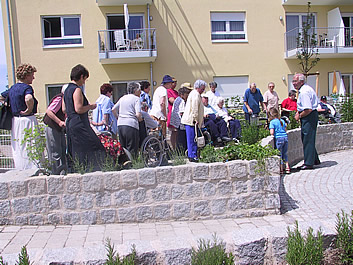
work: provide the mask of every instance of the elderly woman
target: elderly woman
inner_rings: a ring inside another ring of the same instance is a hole
[[[186,132],[188,153],[188,157],[190,162],[198,162],[197,148],[197,144],[195,141],[195,126],[201,128],[203,123],[204,111],[204,107],[202,103],[201,96],[205,89],[207,85],[206,81],[201,80],[197,80],[194,84],[194,90],[191,91],[186,102],[185,109],[184,113],[181,119],[181,123],[185,125]]]
[[[111,101],[111,97],[113,93],[113,88],[111,84],[105,83],[100,88],[101,95],[100,96],[96,101],[97,106],[98,107],[93,110],[93,116],[92,125],[96,126],[97,130],[101,132],[102,131],[109,131],[115,136],[117,133],[117,121],[115,117],[112,113],[112,109],[114,105],[115,104]]]
[[[237,138],[240,138],[241,130],[241,126],[239,120],[235,119],[231,116],[229,115],[227,110],[224,106],[224,98],[220,97],[219,96],[217,107],[216,105],[217,116],[221,117],[227,124],[230,130],[231,135],[233,140],[237,141]]]
[[[16,75],[18,82],[9,89],[8,94],[13,115],[11,135],[11,144],[14,162],[16,169],[32,169],[37,168],[35,164],[29,160],[26,149],[27,144],[22,142],[24,138],[24,129],[33,129],[38,123],[34,114],[37,113],[37,108],[38,102],[34,96],[34,91],[31,85],[35,78],[33,74],[37,71],[35,67],[29,64],[25,63],[20,65],[19,65],[16,71]]]
[[[89,75],[88,70],[83,66],[79,64],[72,68],[70,77],[71,81],[65,91],[63,105],[63,111],[67,113],[67,122],[66,120],[67,135],[68,153],[71,159],[72,166],[83,166],[87,169],[94,170],[99,170],[103,160],[105,157],[105,150],[100,140],[90,126],[88,115],[88,111],[96,108],[96,104],[90,104],[82,91],[81,87],[83,87]]]
[[[139,144],[139,121],[142,121],[141,108],[140,97],[141,91],[140,84],[135,82],[130,82],[127,88],[128,94],[123,96],[114,106],[112,110],[114,115],[118,118],[118,128],[119,140],[122,146],[128,150],[132,155],[136,157],[138,152]]]

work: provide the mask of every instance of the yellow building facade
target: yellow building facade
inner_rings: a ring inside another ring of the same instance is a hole
[[[35,66],[37,71],[33,85],[39,104],[39,112],[44,112],[51,97],[60,90],[62,85],[70,81],[70,69],[80,63],[91,72],[85,88],[89,100],[93,102],[98,98],[100,84],[111,83],[114,87],[114,101],[124,94],[127,82],[145,80],[149,81],[154,89],[159,85],[164,75],[168,74],[176,78],[179,84],[199,79],[218,82],[220,94],[226,97],[242,95],[251,82],[255,82],[263,93],[267,90],[268,82],[273,81],[281,99],[286,99],[293,73],[301,71],[295,55],[297,50],[296,39],[306,17],[307,5],[305,1],[297,0],[278,1],[244,0],[233,1],[225,0],[214,1],[208,0],[146,0],[80,0],[42,1],[1,0],[2,7],[9,78],[9,85],[14,84],[12,61],[14,66],[27,62]],[[311,10],[314,15],[313,29],[315,30],[320,61],[310,72],[319,73],[318,80],[312,75],[307,81],[314,86],[318,83],[318,95],[329,95],[332,90],[332,77],[334,71],[348,93],[353,93],[353,5],[350,0],[313,0]],[[12,42],[13,60],[11,56],[10,41]],[[9,28],[8,16],[11,24]]]

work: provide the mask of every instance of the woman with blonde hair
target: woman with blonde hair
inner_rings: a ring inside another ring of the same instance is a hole
[[[31,85],[35,78],[33,74],[37,71],[35,67],[27,63],[23,63],[16,68],[16,75],[18,82],[11,87],[8,92],[11,108],[13,114],[11,134],[11,144],[15,168],[20,170],[27,169],[33,169],[37,167],[28,157],[26,147],[27,149],[27,143],[22,143],[24,138],[24,129],[33,129],[38,123],[34,114],[37,113],[37,108],[38,102],[34,96],[34,91]]]

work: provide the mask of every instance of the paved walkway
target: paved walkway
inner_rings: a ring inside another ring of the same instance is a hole
[[[271,234],[275,230],[281,230],[281,234],[286,234],[287,225],[293,225],[297,219],[302,228],[311,226],[315,229],[322,227],[330,232],[334,232],[336,213],[342,209],[349,214],[353,207],[353,150],[347,150],[329,153],[320,156],[322,164],[313,170],[299,171],[283,177],[281,187],[282,215],[276,215],[252,218],[215,220],[172,222],[164,222],[133,224],[84,225],[76,226],[0,226],[0,253],[9,264],[14,264],[21,247],[27,245],[30,257],[34,264],[48,264],[53,261],[60,262],[81,262],[103,260],[106,256],[104,244],[105,238],[110,237],[120,254],[128,254],[132,243],[136,244],[137,251],[145,253],[156,251],[165,253],[169,258],[170,264],[183,264],[183,261],[173,259],[173,249],[186,249],[197,245],[198,238],[210,238],[214,232],[227,243],[233,243],[239,238],[245,235],[248,237],[256,234],[258,230]]]

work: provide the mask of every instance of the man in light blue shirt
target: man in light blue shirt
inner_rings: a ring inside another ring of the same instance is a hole
[[[314,89],[305,83],[305,76],[302,74],[296,74],[293,78],[292,84],[299,92],[297,103],[297,112],[294,118],[298,121],[301,120],[301,136],[303,145],[304,157],[304,164],[298,168],[302,170],[313,169],[313,165],[318,165],[321,163],[319,159],[315,145],[316,135],[318,120],[318,114],[317,110],[319,101]]]

